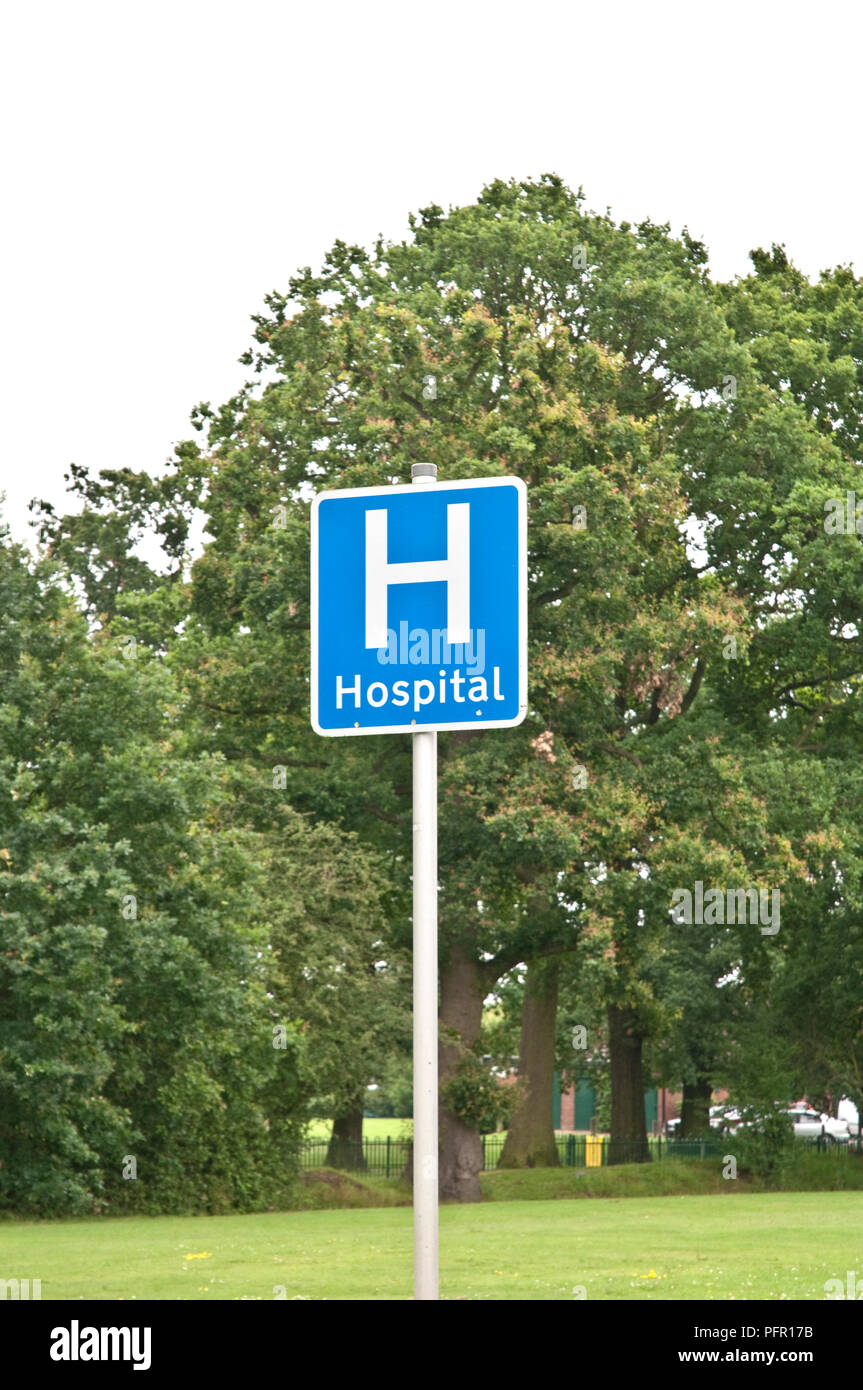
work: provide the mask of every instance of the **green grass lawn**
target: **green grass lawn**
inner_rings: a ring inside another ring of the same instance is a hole
[[[823,1192],[634,1198],[593,1201],[496,1201],[441,1209],[441,1297],[483,1300],[572,1300],[574,1287],[583,1286],[588,1299],[824,1299],[824,1280],[863,1270],[863,1192]],[[338,1210],[210,1217],[132,1218],[0,1225],[0,1261],[3,1277],[42,1278],[42,1299],[272,1299],[281,1285],[288,1299],[383,1300],[410,1298],[412,1274],[412,1212],[407,1206],[365,1210]]]
[[[413,1120],[408,1118],[363,1118],[363,1136],[364,1140],[389,1138],[396,1140],[410,1138],[412,1134]],[[306,1132],[309,1139],[329,1139],[332,1128],[332,1119],[318,1119],[310,1122]]]
[[[363,1123],[363,1140],[385,1140],[389,1137],[392,1141],[400,1141],[408,1139],[412,1136],[413,1122],[411,1118],[365,1117]],[[306,1129],[306,1138],[312,1140],[329,1140],[332,1128],[332,1119],[316,1119],[309,1122]],[[564,1156],[569,1132],[557,1131],[558,1151]],[[502,1145],[507,1136],[507,1130],[486,1136],[497,1145]],[[651,1135],[648,1140],[651,1147],[655,1149],[657,1138]],[[663,1138],[662,1145],[667,1142]]]
[[[412,1134],[413,1122],[411,1118],[365,1117],[363,1123],[363,1138],[367,1140],[372,1139],[385,1139],[389,1137],[393,1140],[409,1138]],[[318,1119],[310,1121],[306,1132],[309,1139],[329,1139],[332,1128],[332,1119]],[[506,1130],[492,1136],[497,1140],[505,1140]],[[559,1144],[565,1144],[566,1133],[558,1132]]]

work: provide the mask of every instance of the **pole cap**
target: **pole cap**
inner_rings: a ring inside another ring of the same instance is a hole
[[[411,465],[411,478],[412,482],[419,480],[427,480],[434,481],[437,477],[437,465],[430,462],[416,462]]]

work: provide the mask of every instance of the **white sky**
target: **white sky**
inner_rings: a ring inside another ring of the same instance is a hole
[[[647,215],[707,240],[714,274],[745,273],[749,248],[780,240],[808,274],[837,262],[863,262],[859,96],[863,12],[856,3],[634,4],[475,3],[277,4],[264,0],[236,3],[6,2],[0,35],[1,190],[0,375],[3,395],[0,483],[15,538],[27,534],[27,501],[35,493],[61,503],[67,464],[159,468],[178,439],[191,436],[188,414],[198,400],[223,401],[247,375],[236,359],[249,343],[249,315],[302,264],[317,265],[334,238],[369,244],[379,231],[394,239],[407,232],[407,213],[425,205],[470,202],[490,179],[558,173],[572,186],[584,185],[588,206],[635,222]]]

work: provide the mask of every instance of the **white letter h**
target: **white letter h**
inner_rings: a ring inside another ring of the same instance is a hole
[[[447,504],[447,559],[440,560],[388,563],[387,512],[384,508],[365,512],[365,536],[366,550],[365,645],[367,649],[385,647],[388,642],[388,585],[443,581],[447,584],[447,640],[450,645],[471,642],[470,617],[469,518],[470,504]]]

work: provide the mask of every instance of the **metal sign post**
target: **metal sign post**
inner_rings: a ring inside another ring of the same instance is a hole
[[[438,1296],[438,1040],[437,785],[437,731],[421,731],[412,734],[413,788],[413,1167],[414,1253],[414,1300],[436,1300]],[[412,465],[412,483],[421,484],[435,481],[437,469],[432,463]]]
[[[434,463],[413,464],[411,484],[323,492],[314,497],[311,514],[311,724],[318,734],[331,737],[400,733],[412,734],[413,798],[414,1298],[427,1301],[438,1299],[438,1110],[437,731],[513,727],[526,715],[527,516],[525,483],[516,477],[465,479],[439,485]]]

